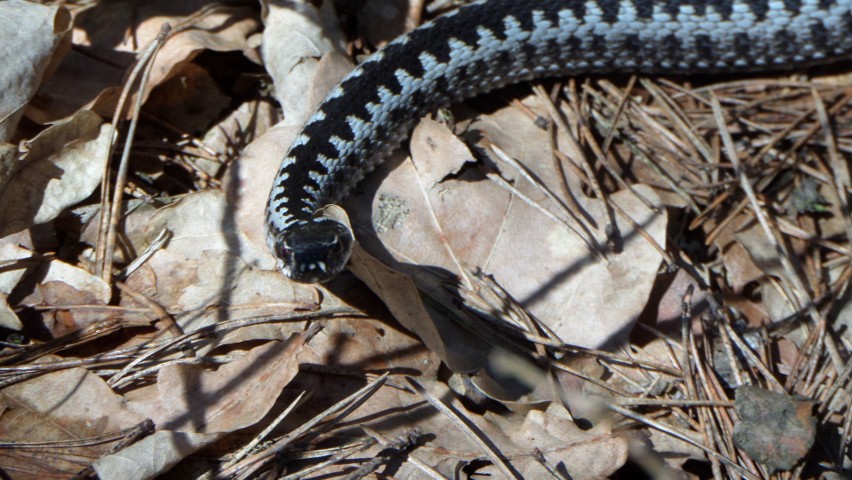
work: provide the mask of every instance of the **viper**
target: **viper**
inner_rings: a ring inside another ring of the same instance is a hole
[[[328,95],[294,141],[282,163],[270,193],[266,217],[268,241],[285,274],[299,282],[322,282],[332,278],[346,266],[354,241],[349,227],[320,213],[324,206],[338,202],[371,170],[401,142],[417,120],[435,109],[501,86],[536,78],[587,74],[630,73],[652,75],[688,75],[797,69],[852,58],[852,0],[487,0],[470,3],[421,26],[387,44],[351,72]]]

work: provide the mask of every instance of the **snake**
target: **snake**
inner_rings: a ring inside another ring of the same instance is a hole
[[[459,7],[428,22],[391,41],[357,66],[330,92],[293,141],[274,180],[266,210],[267,241],[283,273],[297,282],[315,283],[330,280],[346,267],[355,241],[349,225],[325,213],[325,206],[342,201],[362,178],[398,147],[419,119],[443,106],[510,84],[548,77],[609,74],[692,75],[799,69],[852,58],[852,0],[481,0]]]

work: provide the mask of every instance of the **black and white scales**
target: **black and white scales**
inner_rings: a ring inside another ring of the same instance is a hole
[[[320,208],[340,201],[371,170],[389,154],[422,116],[444,105],[511,83],[537,78],[594,73],[628,73],[692,75],[701,73],[785,70],[852,58],[852,0],[485,0],[469,4],[397,38],[358,66],[330,93],[294,141],[274,181],[267,209],[268,240],[286,275],[300,282],[320,282],[330,279],[344,268],[354,243],[349,229],[335,220],[316,215]]]

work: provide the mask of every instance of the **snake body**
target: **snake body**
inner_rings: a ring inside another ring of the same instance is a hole
[[[594,73],[694,74],[799,68],[852,57],[852,0],[486,0],[469,4],[425,24],[388,44],[357,67],[330,93],[293,142],[273,184],[267,210],[268,240],[286,275],[300,282],[322,282],[343,270],[354,242],[349,229],[335,220],[318,215],[320,208],[339,201],[400,142],[418,119],[436,108],[504,85],[540,77]]]

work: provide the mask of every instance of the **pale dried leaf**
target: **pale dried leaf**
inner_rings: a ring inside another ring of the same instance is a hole
[[[115,250],[114,262],[118,265],[127,264],[135,259],[137,255],[144,251],[149,246],[149,240],[142,235],[148,225],[149,220],[157,211],[156,205],[145,200],[132,199],[124,203],[125,207],[121,209],[125,216],[122,220],[122,234],[120,238],[121,246]],[[70,213],[80,220],[84,224],[80,237],[80,242],[93,247],[99,242],[99,232],[101,228],[101,218],[100,205],[88,205],[73,209]],[[88,258],[94,262],[94,248],[87,252]]]
[[[538,226],[546,219],[526,204],[515,203],[509,213],[504,232],[485,268],[493,272],[496,279],[536,316],[547,324],[567,343],[594,348],[624,340],[645,306],[662,259],[658,250],[629,224],[617,217],[619,230],[625,240],[622,253],[607,253],[607,261],[593,260],[585,244],[559,225],[545,230]],[[631,192],[622,191],[610,196],[611,201],[619,206],[660,246],[665,246],[666,215],[657,214],[646,208]],[[589,202],[586,210],[602,224],[604,213],[603,205]],[[634,189],[659,206],[659,200],[652,189],[639,185]],[[599,244],[603,244],[604,237],[598,237]]]
[[[0,271],[0,293],[9,295],[26,273],[26,268],[27,264],[22,261],[18,268],[5,268]],[[0,261],[20,260],[32,257],[35,254],[30,250],[8,243],[0,243]]]
[[[549,478],[545,470],[533,457],[533,449],[539,447],[553,468],[557,466],[582,479],[604,478],[623,465],[626,458],[626,440],[611,433],[605,425],[584,432],[568,419],[562,407],[555,405],[545,411],[531,410],[527,412],[498,415],[491,413],[475,414],[463,406],[458,397],[449,395],[444,384],[437,381],[425,381],[422,385],[455,410],[475,431],[501,454],[524,479]],[[429,442],[415,451],[418,459],[436,469],[448,478],[452,478],[459,465],[480,464],[475,468],[479,475],[495,474],[498,470],[493,466],[482,468],[483,450],[446,416],[427,406],[410,412],[411,418],[401,417],[400,421],[416,421],[417,425],[430,435]],[[419,478],[423,475],[409,463],[402,466],[403,470],[397,473],[397,478]],[[402,405],[412,405],[420,399],[415,396],[401,396]],[[390,423],[386,420],[370,426],[391,435],[383,425]],[[408,409],[398,407],[397,411],[404,412]]]
[[[298,372],[297,354],[304,346],[304,336],[296,334],[287,342],[270,342],[252,349],[240,358],[220,367],[214,371],[193,365],[177,364],[164,367],[158,374],[155,388],[157,393],[144,401],[131,401],[128,407],[154,420],[159,429],[164,430],[204,433],[228,433],[253,425],[265,416],[285,387]]]
[[[67,10],[63,7],[56,5],[46,5],[18,0],[0,1],[0,36],[3,40],[0,44],[0,59],[3,59],[3,67],[0,71],[0,142],[11,139],[27,104],[36,93],[49,69],[54,56],[61,56],[70,45],[67,41],[70,37],[71,18]],[[0,175],[0,188],[2,188],[2,175]]]
[[[84,369],[72,368],[43,375],[31,380],[7,387],[0,394],[6,403],[25,408],[32,413],[48,417],[65,432],[60,438],[68,439],[71,432],[78,438],[122,430],[145,420],[124,407],[124,403],[121,396],[114,393],[101,378]]]
[[[42,313],[42,323],[55,338],[109,318],[100,307],[109,303],[112,293],[111,287],[100,278],[79,267],[55,259],[46,262],[38,268],[36,278],[29,277],[26,281],[39,281],[38,288],[32,288],[31,293],[20,300],[20,305],[45,305],[57,307],[68,306],[75,307],[67,310],[60,308],[47,310]]]
[[[4,189],[6,184],[13,174],[23,162],[20,158],[18,146],[12,144],[0,142],[0,193]]]
[[[545,370],[538,364],[531,360],[527,354],[510,350],[496,341],[482,350],[486,362],[484,367],[470,376],[470,385],[477,390],[478,394],[502,402],[507,405],[539,404],[555,400],[552,385]],[[469,332],[464,338],[469,339]]]
[[[543,478],[548,475],[541,465],[533,459],[529,452],[532,447],[539,449],[553,467],[568,473],[572,479],[590,479],[608,478],[627,461],[627,438],[609,432],[608,426],[604,425],[585,431],[579,428],[566,414],[563,407],[557,404],[551,404],[545,411],[535,410],[528,411],[520,424],[516,418],[506,419],[496,416],[489,417],[491,421],[497,423],[512,442],[516,455],[522,455],[520,461],[513,462],[513,466],[523,473],[525,478]]]
[[[725,266],[725,271],[728,276],[728,280],[732,287],[734,292],[742,292],[744,288],[750,283],[758,281],[767,274],[756,265],[745,246],[737,239],[738,241],[729,243],[728,248],[724,249],[722,256]],[[743,236],[742,241],[746,243],[750,242]]]
[[[110,300],[112,294],[111,287],[100,278],[77,266],[58,260],[51,260],[45,264],[40,276],[40,281],[44,284],[55,282],[65,284],[81,292],[84,292],[91,296],[94,300],[102,304],[107,304]],[[33,303],[23,302],[25,304],[40,304],[48,300],[39,294],[34,292],[35,297],[29,297]]]
[[[258,100],[245,102],[207,131],[202,140],[204,147],[224,158],[235,158],[244,151],[246,145],[258,138],[270,129],[273,124],[278,121],[279,113],[276,106],[270,101]],[[195,163],[199,169],[210,175],[218,175],[223,166],[221,162],[208,160],[205,156],[206,152],[199,152],[199,157]],[[188,153],[193,153],[193,147],[189,148]]]
[[[269,316],[282,311],[315,308],[317,300],[315,287],[292,282],[274,269],[274,261],[264,244],[257,245],[233,227],[230,208],[223,193],[216,190],[207,190],[185,196],[179,201],[158,211],[152,217],[145,211],[140,212],[147,220],[142,230],[129,234],[134,237],[151,239],[165,227],[172,234],[166,246],[154,253],[142,267],[129,276],[126,283],[138,292],[146,292],[159,303],[181,313],[175,318],[183,330],[189,332],[221,320],[225,307],[233,310],[229,318],[245,318]],[[296,326],[283,324],[256,326],[240,330],[217,340],[216,344],[227,343],[256,339],[281,339]],[[128,219],[129,223],[135,214],[131,213]]]
[[[74,368],[47,374],[0,390],[0,401],[5,407],[0,425],[4,440],[33,442],[41,441],[80,440],[117,432],[141,422],[144,418],[125,408],[122,397],[116,394],[97,376],[83,369]],[[98,443],[82,448],[57,449],[53,454],[36,451],[21,451],[16,455],[4,455],[4,471],[16,471],[15,479],[38,479],[56,476],[67,478],[79,472],[86,465],[80,463],[80,456],[91,461],[106,453],[113,444],[107,443]]]
[[[275,261],[267,249],[246,240],[245,236],[233,226],[233,219],[225,194],[217,190],[208,190],[188,194],[175,203],[161,209],[151,217],[143,234],[148,240],[152,240],[166,227],[172,235],[169,241],[168,250],[187,260],[198,259],[205,250],[218,250],[227,251],[239,256],[249,265],[264,269],[271,269]]]
[[[763,304],[766,310],[767,315],[772,323],[778,322],[789,318],[797,312],[797,308],[792,304],[790,298],[782,292],[777,282],[770,282],[769,280],[761,282],[760,290]],[[805,324],[797,324],[793,330],[785,334],[785,338],[794,343],[797,347],[802,348],[809,335],[810,328]]]
[[[222,320],[223,312],[218,310],[204,311],[209,307],[220,305],[231,307],[228,319],[273,317],[296,310],[311,310],[319,307],[319,299],[315,287],[292,282],[277,270],[260,270],[248,267],[237,257],[222,251],[207,250],[197,262],[188,262],[197,266],[196,275],[199,279],[195,282],[173,284],[170,288],[181,293],[174,306],[192,314],[179,316],[178,322],[186,332]],[[242,328],[226,334],[214,344],[220,345],[251,340],[283,340],[291,333],[301,328],[300,323],[269,323]]]
[[[621,218],[617,218],[619,230],[624,241],[622,253],[608,252],[606,261],[596,260],[583,240],[526,203],[512,197],[495,184],[480,179],[478,172],[462,172],[436,184],[430,165],[451,158],[463,159],[473,157],[459,152],[463,145],[442,135],[440,141],[433,141],[433,134],[416,134],[412,147],[414,163],[405,162],[397,168],[383,167],[384,179],[369,210],[361,204],[352,209],[360,225],[369,224],[364,212],[373,212],[374,229],[385,247],[372,246],[379,253],[384,247],[390,252],[378,257],[394,268],[415,275],[420,265],[437,267],[462,276],[461,264],[479,265],[567,343],[595,347],[623,338],[644,308],[662,258],[657,249]],[[661,247],[665,246],[666,217],[664,211],[657,215],[643,205],[632,192],[615,193],[611,199]],[[586,214],[598,225],[604,225],[606,220],[603,202],[584,198]],[[660,203],[652,189],[640,185],[634,189],[659,207]],[[387,222],[389,205],[404,213]],[[523,180],[518,187],[534,198],[535,193]],[[606,244],[602,232],[595,231],[595,238],[599,245]],[[552,164],[540,158],[528,163],[532,166]],[[525,152],[550,152],[530,145]],[[372,245],[372,237],[361,235],[362,242]],[[444,169],[445,174],[452,174],[457,167]]]
[[[42,323],[55,339],[80,329],[119,316],[114,312],[105,312],[103,308],[104,303],[98,300],[91,292],[79,289],[61,281],[54,281],[41,283],[37,292],[29,296],[22,301],[23,304],[32,304],[47,305],[55,308],[45,310],[42,314]],[[68,310],[61,308],[66,305],[70,306]]]
[[[489,225],[487,219],[473,215],[465,218],[466,210],[455,210],[451,207],[444,208],[439,204],[437,208],[455,215],[466,224],[464,228],[458,227],[455,221],[444,228],[437,223],[437,213],[429,206],[426,185],[422,183],[414,164],[406,160],[402,165],[397,158],[379,167],[377,174],[369,176],[365,182],[364,192],[378,191],[372,199],[358,194],[348,202],[350,212],[356,226],[372,226],[374,235],[387,246],[380,247],[371,235],[360,235],[359,240],[367,249],[388,265],[409,275],[414,274],[405,266],[427,265],[442,268],[448,272],[457,273],[461,271],[461,264],[449,242],[452,231],[461,230],[466,231],[464,246],[479,247],[481,251],[487,251],[489,234],[496,234],[500,225]],[[486,198],[482,195],[475,196],[483,189],[483,182],[470,182],[458,181],[454,187],[466,190],[454,196],[464,198],[479,198],[470,205],[476,208],[487,203],[494,205],[505,204],[506,193],[497,191],[494,198]],[[454,192],[441,183],[433,187],[438,195],[446,195]],[[389,253],[382,252],[382,248],[393,248]],[[485,188],[488,193],[493,191]]]
[[[48,128],[26,144],[29,151],[24,155],[25,162],[21,163],[0,194],[0,237],[22,230],[31,226],[48,222],[56,218],[67,208],[86,198],[99,186],[104,165],[107,159],[111,132],[109,125],[103,124],[98,116],[89,111],[81,111],[71,117]]]
[[[96,460],[92,464],[100,480],[148,480],[168,471],[179,462],[219,438],[218,434],[209,434],[160,430],[136,443],[113,454],[107,455]]]
[[[665,461],[668,466],[675,468],[681,468],[686,461],[691,460],[702,462],[706,460],[706,453],[693,444],[656,429],[649,429],[649,441],[653,446],[653,450],[659,454]],[[696,443],[700,443],[701,439],[698,434],[692,434],[691,436]]]
[[[21,331],[24,327],[14,310],[11,307],[8,302],[8,296],[4,293],[0,293],[0,327],[15,331]]]
[[[658,395],[670,388],[673,384],[677,384],[681,380],[667,373],[650,372],[646,369],[638,366],[618,366],[619,375],[613,378],[610,382],[612,386],[629,394],[644,395]],[[645,363],[664,365],[674,368],[679,368],[676,362],[681,359],[671,359],[672,351],[665,339],[655,338],[641,348],[634,346],[631,352],[631,358],[638,365]],[[647,391],[653,386],[654,390]]]
[[[267,243],[265,223],[266,205],[273,181],[290,144],[299,132],[300,127],[284,127],[279,124],[269,130],[246,146],[239,159],[231,164],[225,174],[223,189],[229,193],[229,207],[232,214],[235,228],[254,244],[255,248],[269,252],[269,247]],[[269,253],[268,262],[262,268],[271,268],[275,261]]]
[[[838,300],[838,304],[830,319],[835,331],[839,333],[846,343],[852,345],[852,295],[847,291],[845,297]]]
[[[748,253],[754,263],[765,275],[769,275],[782,279],[786,277],[782,263],[777,252],[772,243],[758,223],[755,221],[737,231],[734,236],[736,240]]]
[[[444,180],[449,176],[458,174],[466,163],[475,161],[468,147],[463,143],[444,125],[429,118],[423,118],[412,134],[410,143],[416,169],[425,189],[431,189]],[[418,160],[417,155],[425,155],[424,159]],[[425,150],[429,154],[422,154]]]
[[[180,72],[187,63],[204,50],[222,51],[243,51],[249,48],[247,38],[260,28],[250,8],[198,0],[177,3],[167,0],[160,0],[140,3],[132,0],[92,3],[75,13],[73,40],[77,48],[67,55],[54,76],[41,88],[39,101],[31,103],[26,115],[41,124],[64,117],[84,108],[88,108],[107,118],[112,118],[122,84],[141,51],[148,47],[158,34],[163,24],[168,23],[174,27],[183,26],[188,19],[192,18],[188,28],[173,32],[156,57],[149,81],[143,93],[146,97],[152,89]]]
[[[704,315],[708,313],[709,305],[706,298],[706,292],[702,290],[698,282],[683,269],[679,269],[675,274],[660,278],[660,282],[667,284],[665,291],[655,304],[656,310],[656,328],[667,333],[679,333],[681,328],[681,320],[685,312],[684,301],[689,300],[688,307],[693,317]],[[692,294],[687,298],[686,293],[692,288]],[[670,281],[664,279],[670,277]],[[693,324],[694,328],[698,325]]]
[[[298,0],[281,5],[275,2],[264,2],[266,10],[262,52],[265,66],[271,76],[276,87],[276,95],[283,108],[285,116],[283,124],[287,126],[302,126],[326,94],[352,67],[337,21],[332,4],[324,1],[318,9],[312,2]]]
[[[353,253],[350,270],[378,296],[391,312],[395,320],[412,332],[436,355],[455,372],[471,372],[481,367],[490,348],[486,342],[474,336],[454,322],[442,316],[436,316],[427,306],[430,299],[424,299],[414,280],[399,272],[392,270],[363,251],[360,247],[356,247]]]

